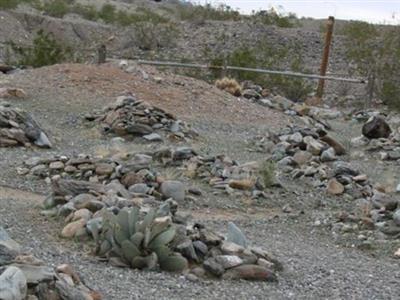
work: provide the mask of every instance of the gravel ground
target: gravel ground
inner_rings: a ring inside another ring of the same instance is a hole
[[[311,184],[283,180],[284,189],[273,189],[265,200],[252,200],[248,197],[243,197],[214,194],[210,187],[199,182],[189,183],[199,186],[205,193],[197,202],[184,204],[183,209],[194,211],[194,217],[219,231],[224,229],[228,220],[233,221],[243,228],[251,243],[272,251],[285,266],[278,284],[221,281],[190,282],[183,276],[160,273],[152,273],[114,268],[98,261],[91,255],[89,245],[59,239],[58,234],[62,225],[55,220],[47,220],[39,215],[42,196],[26,191],[32,191],[45,195],[48,188],[43,181],[32,181],[17,175],[16,169],[24,160],[34,156],[70,155],[79,153],[113,155],[122,152],[132,152],[159,148],[161,145],[143,144],[135,141],[119,145],[111,143],[109,137],[103,137],[94,125],[81,122],[84,114],[114,101],[115,97],[125,91],[133,91],[140,98],[174,112],[199,131],[201,137],[191,144],[203,154],[219,154],[224,153],[241,162],[263,159],[268,154],[248,152],[246,140],[276,130],[297,120],[254,104],[241,101],[201,82],[179,76],[168,75],[145,68],[151,79],[143,80],[141,73],[127,74],[110,66],[98,66],[60,65],[0,77],[0,86],[12,86],[25,89],[29,96],[26,100],[9,100],[13,105],[21,107],[32,113],[52,139],[55,147],[51,150],[25,149],[0,149],[0,185],[14,188],[0,188],[0,225],[8,228],[11,236],[40,258],[52,265],[69,262],[82,274],[88,285],[103,292],[106,299],[342,299],[399,299],[398,286],[400,279],[399,261],[373,252],[362,251],[352,246],[351,241],[340,243],[333,239],[328,226],[314,227],[315,220],[323,220],[345,207],[351,208],[355,203],[347,203],[337,198],[327,197],[323,190],[312,189]],[[397,166],[376,163],[376,159],[366,159],[354,159],[355,165],[374,179],[382,179],[384,174],[396,174]],[[348,127],[345,123],[333,122],[335,133],[343,140],[359,135],[359,126]],[[294,209],[292,214],[283,214],[281,208],[288,203]],[[163,77],[161,83],[155,83],[153,77]]]
[[[54,220],[47,220],[39,215],[39,210],[33,203],[39,204],[40,196],[1,188],[0,213],[1,225],[7,228],[13,238],[25,246],[25,249],[53,266],[68,262],[81,274],[88,285],[103,292],[106,299],[398,299],[398,284],[400,280],[400,273],[398,262],[388,258],[378,260],[355,249],[341,248],[334,244],[323,230],[311,230],[304,221],[297,218],[256,218],[248,221],[236,216],[236,222],[241,226],[252,243],[266,248],[276,255],[278,259],[284,263],[284,270],[280,275],[278,284],[239,281],[235,282],[223,281],[191,282],[183,276],[165,273],[143,272],[127,269],[116,268],[97,261],[84,244],[67,242],[59,239],[57,233],[61,225]],[[201,220],[215,229],[226,228],[226,220]]]

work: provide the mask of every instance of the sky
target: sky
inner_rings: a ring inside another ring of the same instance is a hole
[[[374,1],[370,0],[360,0],[356,1],[346,0],[327,1],[307,0],[287,0],[279,1],[257,0],[193,0],[194,3],[210,3],[216,5],[221,3],[226,4],[236,9],[237,8],[243,13],[249,13],[253,10],[267,9],[271,7],[277,8],[279,11],[296,13],[300,17],[326,18],[331,15],[338,19],[355,20],[361,20],[374,23],[384,23],[400,25],[400,0],[378,0]]]

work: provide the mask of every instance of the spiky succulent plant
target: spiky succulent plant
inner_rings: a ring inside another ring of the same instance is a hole
[[[144,269],[154,269],[159,265],[161,269],[168,271],[177,272],[184,270],[188,265],[187,260],[180,254],[173,251],[170,246],[176,234],[176,228],[169,216],[157,217],[158,214],[156,210],[152,209],[141,220],[139,209],[135,207],[121,209],[117,215],[109,211],[104,211],[101,233],[92,232],[94,237],[98,244],[97,253],[100,256],[119,259],[124,264],[129,265],[133,268]]]

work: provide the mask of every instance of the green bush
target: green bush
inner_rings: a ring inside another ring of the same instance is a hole
[[[99,19],[98,11],[96,9],[93,5],[84,5],[77,3],[79,4],[75,4],[71,9],[71,12],[79,15],[83,17],[84,19],[92,21],[95,21]]]
[[[116,20],[117,14],[115,6],[114,6],[110,4],[104,4],[98,14],[99,18],[100,18],[106,23],[114,23]]]
[[[42,10],[47,14],[54,17],[59,18],[61,18],[70,11],[69,7],[70,1],[62,0],[53,0],[49,2],[47,2],[41,6]]]
[[[0,9],[13,9],[17,7],[20,1],[12,0],[0,0]]]
[[[270,69],[281,69],[285,67],[284,63],[290,62],[290,67],[292,71],[301,72],[306,72],[301,57],[296,53],[290,53],[288,48],[296,49],[295,44],[291,47],[273,47],[267,43],[257,43],[254,47],[241,46],[225,56],[219,55],[210,59],[210,64],[216,66],[229,65],[231,66]],[[237,71],[230,71],[229,76],[240,81],[250,80],[264,87],[277,90],[277,92],[294,101],[303,100],[313,91],[313,87],[310,82],[302,78],[296,78],[278,75],[267,75],[255,72]],[[217,70],[212,72],[214,78],[221,78],[221,71]]]
[[[60,63],[65,61],[71,56],[71,52],[69,48],[64,46],[56,41],[52,34],[39,30],[33,42],[33,47],[20,47],[11,42],[9,44],[14,53],[19,57],[18,61],[14,64],[21,66],[27,66],[38,67]]]
[[[211,4],[201,5],[184,4],[177,7],[178,15],[181,20],[189,21],[194,22],[203,22],[207,20],[226,21],[237,21],[241,19],[241,16],[239,12],[233,9],[229,6],[222,4],[216,7],[212,6]]]
[[[268,10],[259,11],[252,14],[252,20],[256,22],[260,22],[265,25],[274,25],[279,27],[288,28],[299,26],[299,23],[296,15],[292,13],[287,14],[289,15],[284,15],[276,11],[276,10],[272,8]]]
[[[370,101],[375,97],[381,100],[392,108],[400,110],[400,76],[398,70],[400,70],[400,28],[396,26],[387,27],[379,29],[374,25],[358,21],[352,21],[345,26],[342,33],[346,38],[346,53],[348,60],[356,64],[356,73],[368,80],[367,88],[366,92]]]

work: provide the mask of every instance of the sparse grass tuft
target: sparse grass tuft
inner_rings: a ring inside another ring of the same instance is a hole
[[[242,91],[242,89],[239,83],[234,79],[226,77],[216,81],[215,83],[216,87],[229,93],[237,97],[241,95]]]

